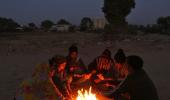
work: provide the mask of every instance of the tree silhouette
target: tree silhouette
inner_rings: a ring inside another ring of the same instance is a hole
[[[59,25],[64,25],[62,24],[67,25],[71,25],[69,22],[64,19],[60,19],[57,23]]]
[[[48,31],[54,24],[52,21],[48,20],[45,20],[41,22],[41,27],[44,31]]]
[[[34,31],[38,29],[36,25],[36,23],[35,25],[32,21],[31,23],[28,23],[28,25],[27,30],[30,31]]]
[[[33,22],[32,23],[28,23],[28,26],[31,28],[35,28],[36,26]]]
[[[12,20],[14,19],[0,18],[0,32],[9,31],[16,31],[16,28],[20,26],[19,24],[14,21]]]
[[[135,7],[135,0],[104,0],[104,7],[102,9],[105,15],[105,17],[109,23],[106,27],[107,27],[107,29],[111,32],[121,32],[122,30],[126,30],[127,26],[126,18],[128,14],[129,15],[133,7],[134,9]]]
[[[84,17],[81,21],[80,26],[80,30],[83,31],[88,31],[93,29],[93,21],[88,17]]]
[[[170,31],[170,16],[166,16],[168,17],[160,17],[157,19],[157,23],[161,29],[163,33],[169,33]]]

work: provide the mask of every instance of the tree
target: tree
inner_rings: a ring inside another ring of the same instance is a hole
[[[32,28],[35,28],[37,26],[33,23],[28,23],[28,26]]]
[[[76,27],[77,26],[73,25],[69,27],[69,32],[76,32]]]
[[[34,31],[38,28],[37,27],[33,22],[29,23],[28,22],[28,26],[27,29],[28,27],[28,31]]]
[[[29,24],[23,26],[23,30],[26,32],[31,32],[36,30],[37,29],[36,25],[32,22],[31,23],[27,23]]]
[[[71,25],[69,22],[64,19],[60,19],[57,23],[59,25],[64,25],[62,24],[67,25]]]
[[[41,22],[41,27],[44,31],[48,31],[54,24],[52,21],[48,20],[45,20]]]
[[[86,31],[93,30],[93,26],[94,26],[93,22],[89,17],[85,17],[81,20],[80,27],[81,32],[82,31]]]
[[[16,28],[20,26],[19,24],[14,21],[12,20],[14,19],[1,18],[0,16],[0,32],[9,31],[16,31]]]
[[[170,33],[170,16],[166,16],[168,17],[160,17],[157,19],[157,23],[161,29],[163,33]]]
[[[106,26],[107,30],[108,30],[113,33],[114,32],[121,32],[123,30],[127,30],[127,25],[128,27],[126,20],[127,15],[129,15],[133,7],[134,9],[135,7],[135,0],[104,0],[104,7],[102,9],[105,15],[105,17],[109,23],[107,27]]]

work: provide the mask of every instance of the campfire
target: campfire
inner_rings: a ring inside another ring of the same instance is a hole
[[[90,86],[89,90],[83,90],[85,89],[78,90],[78,95],[76,99],[77,100],[98,100],[96,96],[96,95],[91,92],[91,88]]]

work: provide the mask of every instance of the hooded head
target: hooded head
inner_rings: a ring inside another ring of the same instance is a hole
[[[125,64],[126,58],[124,51],[121,49],[119,49],[115,55],[114,57],[114,61],[117,63],[123,64],[124,62]]]
[[[105,49],[102,54],[102,55],[106,57],[111,58],[111,54],[110,50],[106,49]]]
[[[77,46],[73,45],[69,47],[69,53],[76,52],[78,52],[78,50]]]
[[[69,57],[72,59],[76,59],[78,55],[78,50],[77,46],[73,45],[69,48]]]

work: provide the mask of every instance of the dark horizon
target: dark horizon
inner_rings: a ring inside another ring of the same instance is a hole
[[[17,22],[22,25],[24,25],[28,23],[33,22],[38,25],[39,25],[41,21],[48,19],[51,20],[56,23],[59,19],[63,18],[72,23],[76,25],[79,25],[80,21],[83,17],[97,18],[104,17],[103,13],[101,9],[103,6],[103,0],[76,0],[72,1],[60,0],[53,0],[49,1],[43,0],[28,0],[17,0],[13,1],[9,0],[1,0],[0,3],[0,17],[2,17],[11,18]],[[170,12],[168,11],[170,8],[170,1],[168,0],[136,0],[136,5],[135,9],[132,10],[131,14],[127,17],[127,21],[131,24],[140,24],[144,25],[148,24],[152,24],[156,23],[156,19],[161,16],[170,16]]]

